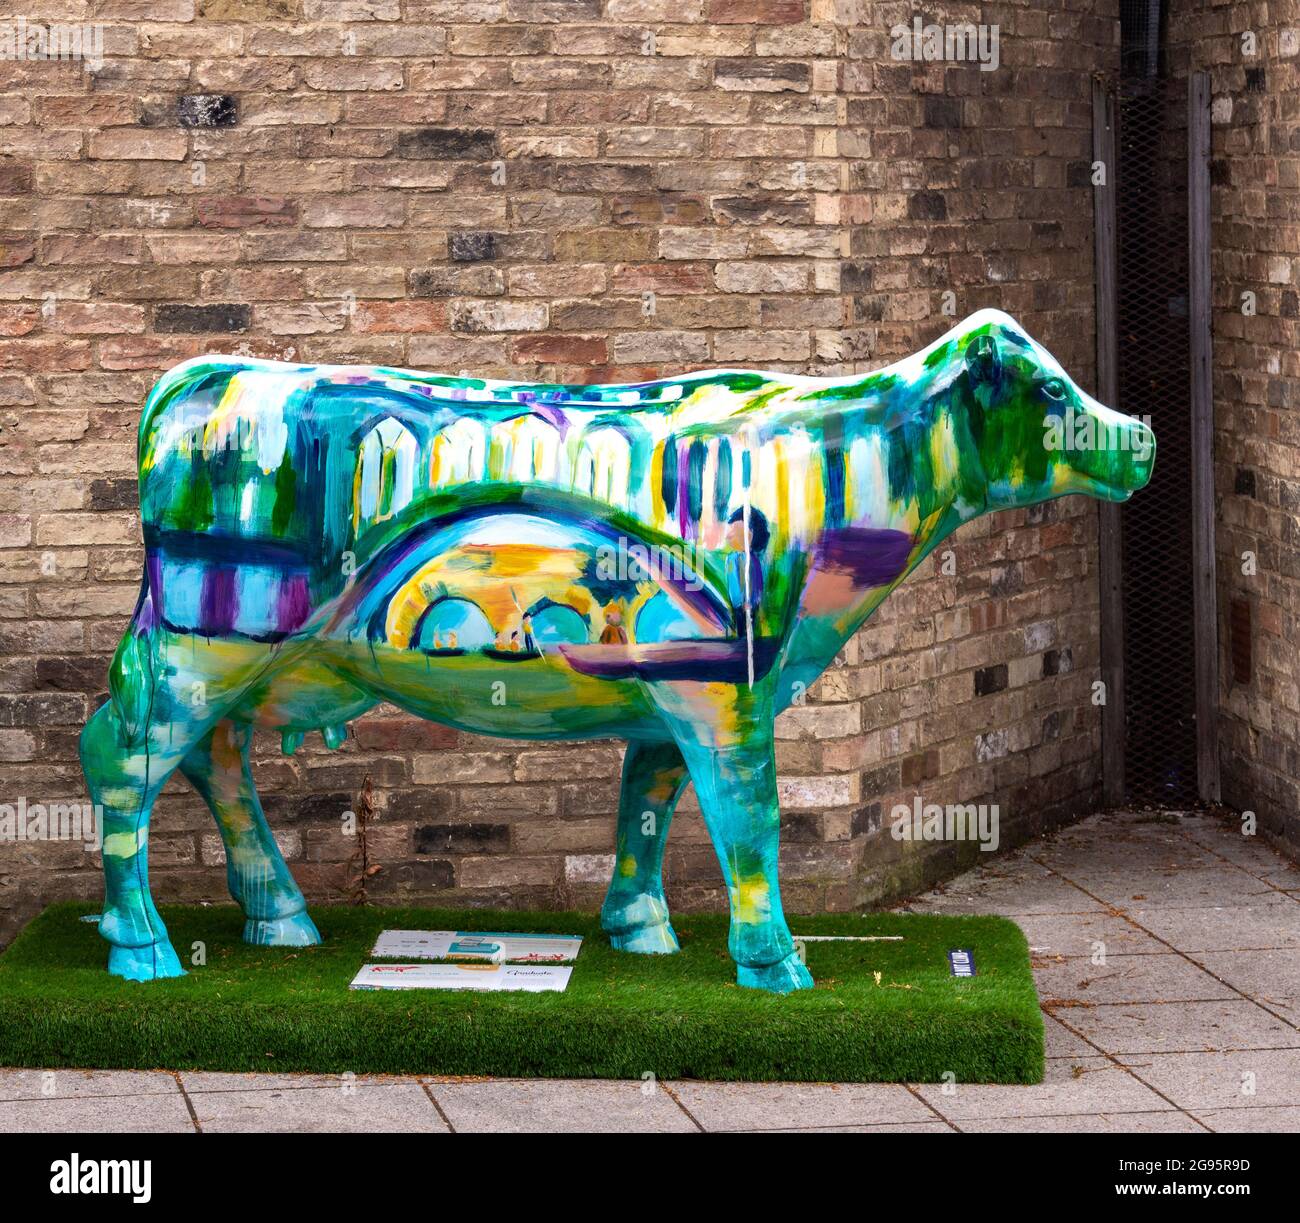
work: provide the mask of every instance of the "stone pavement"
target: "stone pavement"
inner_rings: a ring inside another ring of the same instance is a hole
[[[1047,1074],[1040,1086],[755,1084],[463,1080],[152,1072],[0,1070],[0,1132],[71,1131],[784,1131],[932,1131],[1287,1132],[1300,1130],[1300,869],[1230,823],[1210,816],[1139,813],[1095,817],[937,888],[907,906],[914,911],[1005,914],[1017,920],[1029,938],[1047,1030]]]

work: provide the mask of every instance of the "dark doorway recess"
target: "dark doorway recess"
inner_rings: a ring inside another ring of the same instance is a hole
[[[1153,483],[1122,509],[1122,579],[1125,796],[1130,801],[1172,805],[1193,805],[1198,799],[1194,611],[1192,448],[1192,357],[1189,321],[1188,81],[1167,76],[1161,51],[1161,0],[1124,0],[1121,6],[1122,58],[1117,97],[1116,252],[1116,345],[1118,409],[1149,418],[1159,443]]]

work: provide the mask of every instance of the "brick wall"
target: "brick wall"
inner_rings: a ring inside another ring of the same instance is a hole
[[[947,63],[899,63],[891,57],[889,29],[914,13],[912,4],[872,5],[874,17],[849,30],[844,69],[847,257],[842,274],[848,312],[846,335],[851,354],[877,362],[915,349],[944,329],[943,315],[994,305],[1013,313],[1086,386],[1096,388],[1091,159],[1091,74],[1118,69],[1118,3],[1071,0],[1067,4],[920,6],[927,21],[998,23],[1000,68],[986,73]],[[889,836],[889,815],[896,804],[968,802],[998,804],[1004,847],[1100,804],[1100,710],[1091,703],[1091,686],[1099,674],[1096,507],[1073,498],[979,519],[954,537],[948,566],[937,552],[860,633],[843,673],[826,677],[823,690],[860,697],[864,732],[859,740],[823,744],[822,770],[865,765],[853,830],[885,828],[844,848],[848,886],[836,895],[852,900],[896,897],[983,855],[970,844],[918,847]]]
[[[1089,77],[1117,66],[1116,0],[925,6],[926,19],[999,23],[1000,68],[893,60],[888,29],[914,14],[910,4],[839,0],[170,0],[62,0],[43,16],[104,23],[104,65],[0,62],[0,802],[81,798],[76,735],[103,692],[107,661],[135,599],[140,564],[133,440],[139,404],[159,371],[197,352],[235,352],[298,360],[374,362],[542,380],[630,380],[715,364],[836,372],[870,368],[913,350],[983,304],[1010,309],[1089,386],[1093,348]],[[904,846],[881,828],[895,802],[996,801],[1005,845],[1097,803],[1099,723],[1087,691],[1097,669],[1094,506],[1076,499],[973,523],[899,592],[779,730],[785,888],[790,909],[840,908],[901,894],[977,855],[973,846]],[[258,782],[292,868],[314,898],[336,898],[349,843],[338,821],[368,774],[379,792],[376,897],[514,904],[598,904],[609,869],[620,747],[486,742],[385,711],[363,720],[338,754],[313,744],[292,760],[259,743]],[[150,851],[159,898],[221,898],[220,843],[199,800],[175,781],[158,804]],[[0,936],[49,899],[100,893],[94,859],[68,844],[0,844]],[[720,905],[718,867],[689,797],[667,855],[675,904]]]
[[[1200,0],[1179,0],[1175,7],[1174,71],[1208,70],[1214,103],[1212,132],[1215,454],[1221,687],[1220,750],[1224,802],[1256,813],[1262,832],[1293,854],[1300,853],[1300,428],[1300,108],[1300,3],[1294,0],[1234,4],[1230,9]]]

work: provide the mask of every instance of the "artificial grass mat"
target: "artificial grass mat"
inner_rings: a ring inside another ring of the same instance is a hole
[[[669,957],[613,952],[594,914],[348,907],[311,908],[325,944],[307,949],[252,947],[240,941],[244,918],[234,906],[166,906],[161,910],[188,976],[150,983],[123,982],[105,972],[107,947],[93,924],[79,920],[94,907],[72,902],[52,906],[32,921],[0,958],[0,1066],[400,1073],[537,1077],[686,1078],[722,1080],[879,1081],[1035,1083],[1043,1074],[1043,1029],[1024,935],[1007,919],[899,914],[821,915],[791,919],[798,935],[902,935],[902,942],[807,942],[806,959],[818,987],[781,997],[739,987],[726,947],[727,919],[723,914],[673,916],[682,951]],[[585,936],[568,988],[564,993],[477,993],[442,991],[352,991],[347,987],[383,928],[544,931]],[[977,976],[963,979],[950,976],[949,950],[972,950]],[[206,967],[190,965],[194,943],[206,945]]]

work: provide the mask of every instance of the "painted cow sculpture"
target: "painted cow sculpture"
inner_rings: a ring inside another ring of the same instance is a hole
[[[691,779],[731,897],[730,947],[740,984],[783,993],[813,984],[793,946],[780,902],[773,718],[804,693],[873,610],[940,541],[978,514],[1075,493],[1122,501],[1150,479],[1155,442],[1147,426],[1095,403],[1008,315],[982,310],[916,355],[875,373],[829,378],[722,370],[628,386],[530,385],[375,368],[296,365],[209,356],[166,373],[148,398],[139,432],[139,482],[147,564],[136,611],[111,665],[110,698],[84,728],[81,757],[94,800],[102,805],[106,899],[100,923],[113,974],[142,980],[183,973],[148,890],[149,813],[164,782],[179,767],[211,808],[225,845],[229,888],[246,915],[246,941],[298,947],[320,941],[258,803],[248,756],[254,727],[278,729],[287,753],[318,728],[331,748],[343,742],[347,723],[380,702],[472,732],[523,739],[626,738],[614,873],[601,918],[615,948],[644,954],[676,951],[660,875],[670,816]]]

